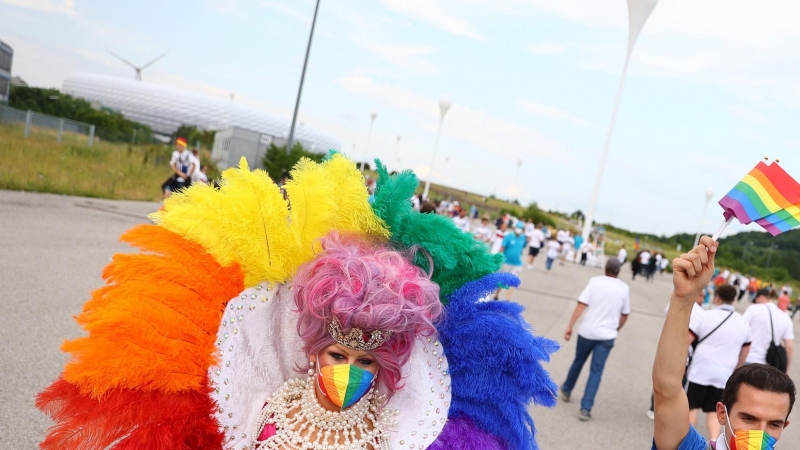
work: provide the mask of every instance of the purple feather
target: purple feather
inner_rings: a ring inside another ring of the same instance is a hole
[[[461,417],[457,418],[449,418],[441,433],[433,444],[427,450],[505,450],[505,447],[495,438],[491,435],[478,429],[470,419],[466,417]]]

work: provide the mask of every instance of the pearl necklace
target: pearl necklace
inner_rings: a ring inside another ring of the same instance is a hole
[[[310,449],[333,450],[389,450],[389,435],[384,428],[384,423],[397,414],[396,410],[379,410],[384,401],[385,396],[371,389],[362,399],[350,407],[340,412],[329,411],[319,406],[311,376],[307,381],[296,379],[285,382],[281,387],[268,401],[258,418],[251,448],[255,450],[299,450]],[[277,434],[263,441],[257,440],[267,424],[275,424]]]

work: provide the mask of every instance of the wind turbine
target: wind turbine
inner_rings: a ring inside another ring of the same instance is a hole
[[[135,80],[140,81],[142,80],[141,74],[143,70],[147,68],[162,58],[167,55],[168,52],[166,52],[140,67],[137,66],[125,59],[111,51],[107,49],[107,52],[128,65],[134,69],[136,73],[135,76]]]

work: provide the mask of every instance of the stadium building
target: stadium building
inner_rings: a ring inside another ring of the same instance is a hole
[[[11,81],[11,71],[13,59],[13,49],[4,42],[0,41],[0,104],[4,104],[8,103],[10,93]]]
[[[245,106],[200,94],[134,80],[86,73],[76,73],[68,77],[63,83],[62,92],[120,113],[131,120],[150,126],[155,133],[164,136],[170,136],[182,125],[194,125],[201,129],[216,130],[234,127],[247,129],[270,137],[277,143],[286,141],[290,127],[289,120]],[[331,149],[340,150],[341,144],[337,138],[328,133],[305,126],[295,128],[295,138],[308,150],[321,153]]]

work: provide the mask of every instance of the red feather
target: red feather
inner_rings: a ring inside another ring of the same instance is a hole
[[[66,450],[100,449],[111,448],[116,450],[151,449],[213,449],[218,450],[222,447],[224,436],[213,414],[216,406],[209,396],[211,390],[206,381],[201,390],[178,393],[167,393],[156,391],[110,389],[100,401],[82,394],[76,386],[60,378],[36,397],[36,405],[57,423],[50,428],[47,438],[40,445],[41,449]]]

